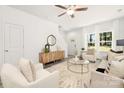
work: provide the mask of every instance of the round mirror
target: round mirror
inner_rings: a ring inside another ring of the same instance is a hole
[[[56,39],[54,35],[49,35],[47,38],[47,43],[51,46],[55,45],[56,43]]]

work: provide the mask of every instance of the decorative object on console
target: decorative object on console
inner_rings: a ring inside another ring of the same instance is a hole
[[[49,35],[47,38],[47,44],[51,45],[49,46],[54,46],[56,43],[56,37],[53,35]]]
[[[47,44],[45,44],[45,47],[44,52],[46,53],[50,52],[50,46],[54,46],[56,43],[56,39],[54,35],[49,35],[47,38]]]
[[[46,43],[44,52],[46,53],[50,52],[50,46],[51,45],[47,44]]]
[[[121,40],[117,40],[116,44],[118,45],[116,46],[123,46],[123,54],[124,52],[124,39],[119,39]]]

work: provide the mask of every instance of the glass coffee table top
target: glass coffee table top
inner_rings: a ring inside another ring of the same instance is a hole
[[[73,58],[71,59],[69,59],[67,63],[67,69],[72,72],[77,73],[81,73],[81,74],[89,72],[89,61],[87,60],[81,60]],[[84,71],[84,65],[86,67],[87,71]],[[75,66],[79,65],[78,66],[78,67]],[[78,70],[77,71],[77,69],[78,69]]]

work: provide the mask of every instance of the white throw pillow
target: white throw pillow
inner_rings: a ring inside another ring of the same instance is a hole
[[[3,64],[1,71],[1,80],[4,88],[5,86],[6,88],[10,88],[14,87],[12,88],[17,87],[24,87],[28,85],[28,82],[24,76],[20,71],[19,69],[18,69],[14,66],[11,64],[9,64],[5,63],[7,64]]]
[[[111,62],[110,70],[108,74],[119,77],[120,78],[124,78],[124,62],[114,61]]]
[[[33,77],[33,81],[37,80],[36,79],[36,69],[34,65],[34,63],[33,65],[30,61],[31,65],[30,63],[32,72]]]
[[[30,60],[29,60],[22,58],[21,58],[19,62],[19,68],[23,75],[24,75],[28,82],[32,82],[34,80],[33,77],[32,69]]]

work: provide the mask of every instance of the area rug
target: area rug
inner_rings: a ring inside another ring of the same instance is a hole
[[[49,71],[49,72],[58,71],[59,71],[59,87],[62,88],[81,88],[88,87],[89,85],[90,80],[90,76],[91,70],[95,70],[97,68],[98,64],[99,63],[90,63],[89,66],[89,71],[90,72],[81,74],[79,73],[75,73],[67,69],[67,61],[63,61],[65,62],[61,62],[57,64],[51,66],[45,69]],[[82,68],[78,65],[74,65],[76,66],[72,66],[71,69],[75,71],[80,71],[81,69]],[[84,68],[84,71],[87,70],[85,66]]]

